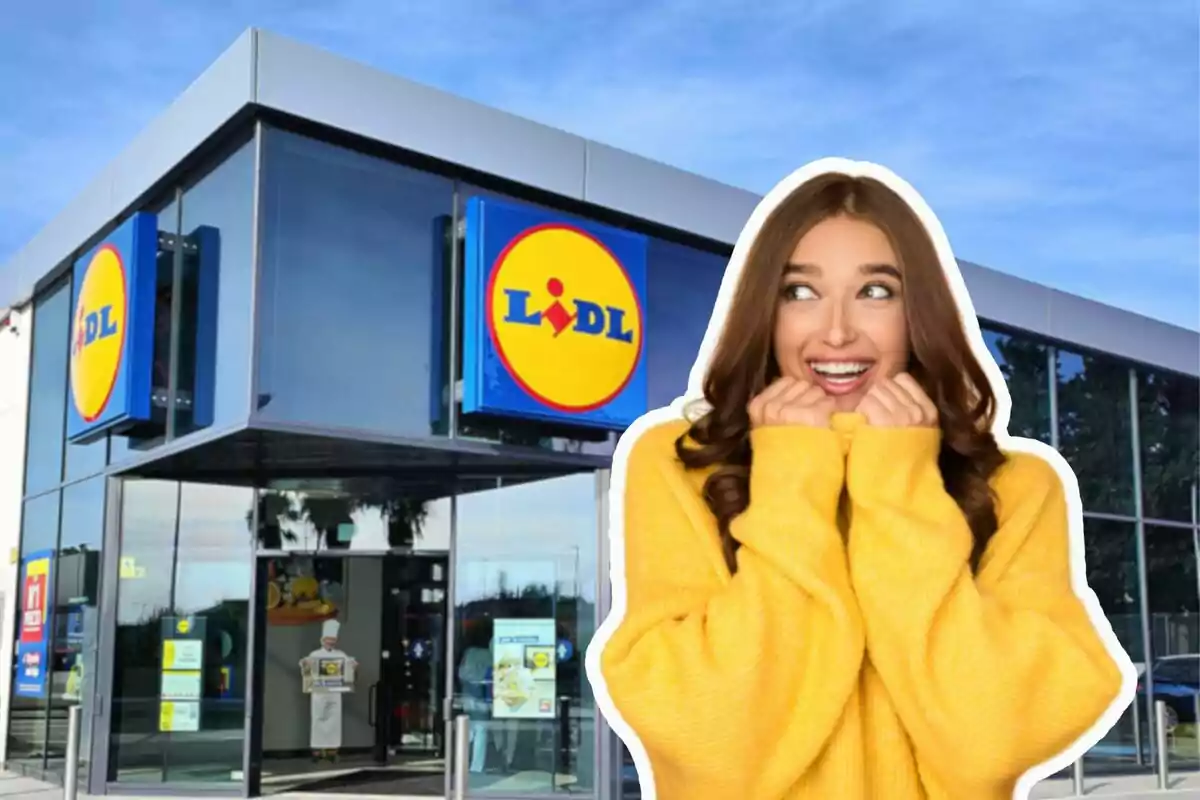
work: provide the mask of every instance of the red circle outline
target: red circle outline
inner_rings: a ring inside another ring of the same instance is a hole
[[[485,291],[485,307],[488,332],[499,359],[514,382],[533,399],[557,411],[568,413],[584,413],[598,409],[610,403],[625,390],[638,368],[644,344],[644,313],[638,293],[624,265],[603,242],[589,232],[571,224],[559,222],[550,222],[535,225],[525,229],[511,239],[491,265]],[[637,351],[630,370],[615,390],[599,401],[577,406],[568,405],[547,398],[536,391],[517,373],[505,352],[497,334],[493,300],[495,283],[505,261],[513,249],[525,239],[548,230],[561,230],[576,234],[591,241],[603,250],[619,270],[631,292],[636,307],[639,325]]]
[[[80,408],[75,384],[74,371],[72,369],[72,397],[75,410],[86,423],[92,423],[103,414],[111,400],[124,359],[124,348],[130,313],[129,295],[123,258],[117,248],[110,244],[104,244],[96,252],[90,261],[80,288],[86,284],[87,276],[105,250],[111,252],[116,260],[121,278],[120,286],[125,308],[121,327],[117,361],[112,372],[104,398],[96,412],[90,416],[83,413]],[[84,299],[82,295],[77,301],[74,318],[77,319]],[[72,330],[72,341],[76,332]]]

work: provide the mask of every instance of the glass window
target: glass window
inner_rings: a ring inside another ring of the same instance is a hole
[[[1200,584],[1197,579],[1197,556],[1195,535],[1192,529],[1147,525],[1145,529],[1148,598],[1150,608],[1151,644],[1155,658],[1171,655],[1190,654],[1200,657]]]
[[[47,725],[48,673],[52,644],[53,574],[39,581],[37,572],[52,572],[53,556],[57,541],[60,511],[60,495],[57,490],[26,502],[23,511],[20,570],[18,577],[16,642],[14,662],[16,671],[13,679],[7,747],[8,761],[32,762],[40,766],[46,751]]]
[[[1059,350],[1057,354],[1057,389],[1059,448],[1072,467],[1078,479],[1083,508],[1087,511],[1121,514],[1134,514],[1133,460],[1130,412],[1129,368],[1124,364],[1108,357]]]
[[[259,492],[257,547],[267,551],[292,551],[300,553],[337,552],[381,552],[398,549],[449,551],[449,501],[406,493],[402,488],[392,487],[379,491],[371,490],[352,492],[322,486],[312,481],[289,482],[290,488],[273,488]]]
[[[1103,519],[1085,518],[1085,555],[1088,582],[1122,646],[1135,663],[1144,663],[1145,653],[1142,634],[1137,560],[1138,550],[1135,523]],[[1108,734],[1087,755],[1088,761],[1126,763],[1135,759],[1135,723],[1140,723],[1143,746],[1151,729],[1144,723],[1145,713],[1136,713],[1131,707]]]
[[[1163,700],[1181,725],[1190,728],[1200,722],[1200,684],[1195,675],[1200,660],[1200,585],[1197,581],[1197,553],[1195,532],[1190,528],[1146,525],[1145,538],[1151,650],[1153,657],[1154,700]],[[1192,738],[1193,747],[1182,747],[1179,742],[1168,742],[1171,761],[1194,766],[1198,755]]]
[[[454,207],[451,181],[275,129],[266,131],[262,183],[263,234],[259,308],[259,393],[256,413],[273,420],[369,430],[396,435],[429,435],[435,426],[431,382],[436,318],[443,297],[434,289],[440,282],[444,229]]]
[[[165,780],[172,782],[227,782],[239,780],[243,762],[245,707],[245,669],[247,662],[250,590],[253,565],[250,524],[253,490],[247,488],[183,483],[180,501],[179,528],[173,611],[175,618],[187,621],[202,644],[198,730],[188,730],[185,724],[167,738],[163,750]]]
[[[1149,518],[1189,522],[1193,521],[1192,492],[1200,472],[1200,382],[1194,378],[1140,369],[1138,391],[1139,419],[1144,515]]]
[[[251,565],[251,488],[128,480],[123,501],[121,571],[117,616],[117,651],[115,660],[110,771],[116,780],[130,782],[239,782],[243,756],[245,670]]]
[[[25,495],[33,495],[59,484],[62,477],[67,385],[71,290],[69,282],[64,281],[51,291],[36,300],[34,309],[28,418],[28,438],[26,452]]]
[[[659,239],[651,239],[648,252],[647,315],[650,322],[647,333],[648,407],[655,408],[669,404],[686,391],[688,378],[709,322],[728,258]]]
[[[212,409],[203,415],[219,426],[247,418],[249,409],[252,327],[251,287],[253,258],[253,191],[255,159],[254,143],[249,141],[183,194],[181,231],[184,244],[183,277],[185,290],[180,341],[175,433],[178,437],[201,426],[194,412],[208,403]],[[216,286],[215,309],[206,313],[204,295],[198,292],[200,272],[205,270]],[[211,347],[207,362],[214,367],[212,375],[198,386],[196,366]]]
[[[582,661],[596,626],[597,486],[595,474],[587,473],[461,495],[457,501],[455,628],[456,632],[456,695],[461,707],[471,716],[470,790],[481,795],[519,791],[524,794],[591,793],[595,784],[594,748],[596,709]]]
[[[49,768],[62,772],[66,749],[68,709],[74,705],[82,705],[80,782],[86,786],[91,730],[93,686],[99,634],[99,586],[104,522],[106,483],[104,476],[99,476],[68,486],[62,493],[62,523],[56,577],[53,652],[51,660],[50,713],[51,720],[47,750]]]
[[[122,489],[121,542],[111,716],[109,779],[127,782],[158,782],[163,779],[162,736],[158,729],[159,666],[161,662],[161,619],[170,613],[179,488],[175,482],[124,480]]]
[[[1049,359],[1046,345],[1030,338],[984,329],[983,334],[985,342],[1004,376],[1012,402],[1009,430],[1010,435],[1036,439],[1051,444]]]

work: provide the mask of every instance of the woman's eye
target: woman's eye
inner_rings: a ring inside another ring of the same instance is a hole
[[[809,286],[805,284],[796,284],[785,287],[784,292],[784,297],[789,300],[805,300],[814,299],[816,295],[815,291]]]
[[[888,299],[894,296],[894,292],[889,286],[882,284],[870,284],[863,288],[862,293],[869,299],[881,300]]]

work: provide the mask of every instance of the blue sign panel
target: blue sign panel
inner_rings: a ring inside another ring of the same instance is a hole
[[[51,593],[53,589],[54,551],[47,550],[27,554],[21,561],[20,604],[13,694],[17,696],[31,698],[42,698],[46,696],[48,674],[51,667],[49,657]]]
[[[646,236],[500,201],[475,197],[467,203],[464,284],[463,412],[527,418],[570,425],[622,430],[646,411]]]
[[[67,437],[72,442],[88,442],[100,437],[105,431],[151,418],[151,376],[155,329],[154,321],[157,277],[157,223],[155,214],[138,212],[78,260],[74,266],[74,304],[71,327]]]

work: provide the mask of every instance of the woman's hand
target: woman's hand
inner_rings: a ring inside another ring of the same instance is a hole
[[[800,425],[812,427],[829,427],[830,418],[835,409],[834,401],[817,385],[782,376],[764,390],[749,403],[747,410],[753,428],[775,425]]]
[[[893,379],[884,379],[874,384],[858,406],[857,411],[863,414],[870,425],[878,427],[938,427],[938,415],[936,407],[916,381],[904,372]]]

